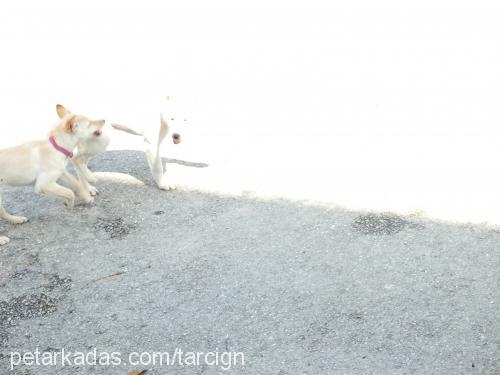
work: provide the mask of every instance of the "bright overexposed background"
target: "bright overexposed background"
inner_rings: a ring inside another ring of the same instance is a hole
[[[184,109],[175,120],[187,119],[183,145],[164,145],[165,157],[210,164],[208,168],[172,167],[179,184],[218,192],[292,198],[337,204],[352,209],[390,210],[406,213],[419,212],[425,215],[455,221],[500,223],[500,148],[500,6],[494,1],[257,1],[243,3],[234,1],[13,1],[0,4],[0,147],[42,136],[56,119],[54,107],[58,102],[79,113],[140,127],[157,126],[159,109],[167,94]],[[111,148],[142,149],[140,139],[117,133]]]

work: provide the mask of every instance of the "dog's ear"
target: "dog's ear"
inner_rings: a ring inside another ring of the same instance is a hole
[[[56,107],[56,111],[60,119],[61,119],[67,115],[71,113],[70,111],[66,109],[63,105],[57,104]]]
[[[65,130],[70,133],[75,133],[78,127],[78,124],[76,119],[76,115],[72,115],[71,117],[67,119],[64,125]]]

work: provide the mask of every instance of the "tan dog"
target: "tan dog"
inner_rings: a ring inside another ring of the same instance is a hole
[[[88,166],[90,159],[105,151],[110,142],[110,138],[101,130],[98,131],[94,131],[91,137],[79,141],[77,145],[77,152],[71,160],[77,174],[80,182],[85,190],[88,191],[91,196],[95,196],[99,191],[92,185],[98,180],[89,169]],[[71,115],[70,111],[61,105],[59,105],[55,108],[60,119],[64,118]]]
[[[18,186],[35,185],[35,192],[64,198],[67,208],[74,207],[75,196],[72,190],[62,186],[56,182],[60,179],[76,191],[81,198],[87,203],[91,203],[93,199],[77,180],[66,171],[66,165],[78,143],[94,136],[96,132],[101,132],[104,125],[104,120],[93,121],[81,115],[66,114],[50,133],[48,139],[33,141],[11,148],[0,150],[0,188],[5,185],[12,186]],[[0,217],[12,224],[18,224],[25,223],[28,219],[24,217],[11,215],[2,207],[1,191],[0,193]],[[9,237],[0,236],[0,246],[9,242]],[[57,105],[58,111],[64,107]]]

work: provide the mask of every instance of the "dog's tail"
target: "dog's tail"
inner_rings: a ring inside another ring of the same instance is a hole
[[[115,129],[129,133],[135,135],[140,136],[144,136],[143,132],[139,132],[132,129],[126,126],[114,123],[110,125]]]
[[[111,125],[114,129],[128,133],[134,135],[143,137],[146,143],[150,143],[149,139],[146,136],[143,131],[138,131],[130,128],[124,125],[113,123]],[[157,150],[163,142],[166,137],[168,133],[168,125],[162,113],[160,120],[160,127],[158,135],[157,144]]]
[[[114,129],[118,130],[134,135],[143,137],[144,142],[148,144],[150,144],[150,142],[148,138],[146,136],[143,131],[137,131],[128,127],[124,125],[113,123],[111,125]]]

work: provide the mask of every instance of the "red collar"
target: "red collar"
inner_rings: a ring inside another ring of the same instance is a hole
[[[54,137],[50,135],[49,140],[50,142],[55,149],[63,154],[68,158],[72,158],[73,156],[73,152],[68,150],[65,148],[58,145]]]

